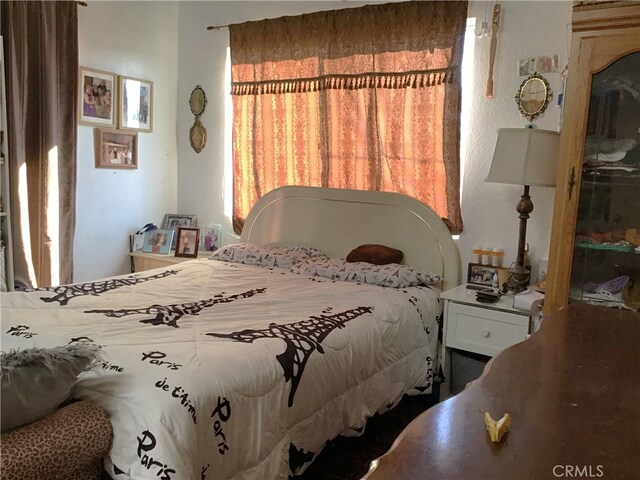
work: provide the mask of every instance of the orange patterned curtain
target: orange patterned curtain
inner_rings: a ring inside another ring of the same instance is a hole
[[[286,185],[298,185],[398,192],[412,196],[424,202],[445,220],[454,234],[462,231],[459,197],[459,141],[460,73],[463,39],[467,10],[467,1],[394,3],[331,11],[245,23],[230,26],[233,110],[234,211],[233,228],[238,234],[250,209],[261,196],[274,188]]]

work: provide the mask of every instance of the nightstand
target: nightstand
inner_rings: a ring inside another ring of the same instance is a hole
[[[443,338],[441,356],[442,362],[441,366],[447,381],[440,386],[440,395],[442,400],[449,395],[452,381],[451,356],[451,348],[493,357],[506,348],[527,339],[532,327],[532,314],[513,308],[514,294],[503,295],[498,301],[491,303],[481,303],[476,300],[476,291],[469,289],[464,284],[442,293],[441,297],[444,301]]]
[[[179,263],[190,260],[194,260],[196,258],[188,257],[175,257],[173,251],[169,254],[157,254],[138,251],[128,254],[132,257],[134,264],[134,271],[138,272],[166,266]],[[211,256],[212,252],[202,251],[198,253],[198,259],[206,259]]]

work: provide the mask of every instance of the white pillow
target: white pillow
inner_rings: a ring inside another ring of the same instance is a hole
[[[290,269],[297,263],[307,260],[323,259],[328,258],[324,253],[319,250],[312,247],[302,246],[260,245],[245,243],[240,243],[223,246],[208,258],[221,261],[267,267],[276,267]]]
[[[414,268],[405,265],[395,264],[376,265],[365,262],[349,262],[339,259],[319,259],[314,261],[306,261],[296,264],[291,268],[291,272],[337,280],[357,282],[388,287],[399,288],[422,285],[430,285],[441,281],[441,277],[432,273]]]

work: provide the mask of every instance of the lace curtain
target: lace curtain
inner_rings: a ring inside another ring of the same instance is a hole
[[[375,5],[239,24],[230,27],[233,109],[234,203],[233,225],[239,233],[250,209],[262,195],[279,186],[298,185],[399,192],[418,198],[438,213],[456,234],[463,230],[459,201],[459,140],[460,70],[467,1],[412,2]]]

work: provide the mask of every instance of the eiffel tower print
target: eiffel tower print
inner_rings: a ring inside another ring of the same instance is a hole
[[[140,320],[140,323],[146,323],[154,325],[165,325],[178,328],[177,322],[185,315],[197,315],[205,308],[211,307],[220,304],[229,303],[239,299],[249,298],[265,292],[267,288],[260,288],[238,294],[230,295],[226,297],[221,293],[211,298],[203,300],[178,304],[164,305],[155,304],[145,308],[125,309],[114,310],[108,309],[89,310],[84,313],[102,313],[107,316],[113,318],[119,318],[130,315],[154,315],[150,318]]]
[[[177,274],[178,270],[168,270],[161,273],[145,277],[138,277],[132,276],[125,278],[71,285],[66,285],[54,287],[45,287],[25,290],[28,292],[53,292],[57,294],[52,297],[40,297],[40,300],[47,303],[57,302],[61,305],[65,305],[72,299],[76,297],[89,295],[94,296],[98,296],[112,290],[127,286],[132,286],[152,280],[163,278]]]
[[[285,380],[290,381],[292,385],[288,401],[289,408],[293,405],[294,397],[307,362],[314,350],[323,355],[324,351],[321,343],[335,328],[344,328],[346,323],[366,313],[372,313],[373,307],[361,307],[330,315],[311,316],[306,320],[280,325],[272,323],[266,328],[257,330],[248,329],[228,334],[206,333],[208,335],[220,338],[228,338],[238,342],[252,343],[256,340],[264,338],[278,338],[284,340],[286,344],[286,350],[275,357],[283,368]]]

